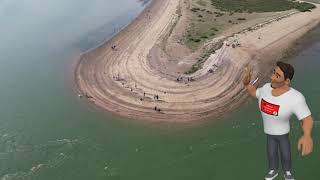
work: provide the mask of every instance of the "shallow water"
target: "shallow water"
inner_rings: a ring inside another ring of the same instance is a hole
[[[211,121],[197,125],[159,124],[136,122],[112,116],[88,105],[77,97],[72,88],[72,67],[80,53],[99,44],[110,37],[134,18],[144,7],[142,2],[131,0],[71,0],[67,1],[31,0],[1,0],[0,5],[0,64],[0,179],[44,179],[48,180],[67,179],[149,179],[219,179],[262,179],[266,169],[265,136],[262,129],[261,118],[256,101],[252,99],[242,108],[217,122]],[[319,178],[318,164],[320,160],[319,147],[319,128],[320,85],[317,78],[320,61],[320,41],[315,39],[313,35],[305,42],[308,46],[289,61],[297,69],[292,86],[304,94],[316,121],[314,130],[315,148],[313,154],[303,159],[296,150],[296,144],[301,132],[298,122],[293,117],[291,135],[294,167],[296,179],[315,180]],[[320,34],[320,28],[314,31]]]

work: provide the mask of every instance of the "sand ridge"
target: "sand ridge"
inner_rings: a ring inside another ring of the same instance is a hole
[[[243,67],[250,63],[255,67],[254,78],[260,76],[258,83],[263,83],[263,79],[267,74],[260,73],[262,64],[271,63],[280,58],[282,54],[289,45],[319,23],[320,15],[319,7],[310,12],[292,14],[290,16],[266,25],[255,31],[238,34],[231,38],[237,38],[241,43],[241,47],[234,48],[225,45],[209,57],[202,68],[193,74],[187,75],[180,73],[172,72],[167,63],[171,61],[180,62],[178,57],[173,58],[158,50],[153,51],[155,47],[159,46],[179,19],[177,10],[181,2],[180,0],[154,0],[131,24],[110,40],[101,46],[82,55],[75,71],[75,77],[79,93],[85,95],[90,102],[110,112],[128,118],[156,121],[179,122],[186,122],[220,117],[235,110],[245,102],[249,96],[242,83]],[[178,50],[179,46],[167,46],[173,48]],[[112,49],[113,44],[117,47]]]

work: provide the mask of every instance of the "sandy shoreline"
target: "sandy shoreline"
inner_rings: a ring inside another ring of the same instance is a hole
[[[234,49],[228,46],[224,46],[207,60],[203,68],[190,76],[180,74],[180,77],[185,79],[177,81],[178,75],[174,73],[169,73],[172,69],[168,70],[165,63],[169,62],[165,55],[160,48],[154,49],[159,46],[179,17],[176,13],[180,0],[153,0],[149,6],[129,25],[109,41],[98,47],[82,55],[75,71],[75,79],[79,93],[87,96],[89,101],[110,112],[127,118],[157,121],[163,121],[186,122],[211,118],[217,118],[227,114],[239,108],[249,97],[241,82],[242,78],[243,67],[249,63],[256,67],[254,75],[260,77],[258,84],[262,84],[267,72],[261,74],[260,69],[270,69],[273,62],[280,59],[283,53],[293,42],[318,24],[320,17],[319,7],[310,12],[304,13],[297,13],[288,17],[267,25],[257,30],[236,35],[242,46]],[[212,73],[208,72],[214,65],[218,68]],[[111,45],[117,45],[116,50],[111,49]],[[155,107],[160,108],[160,112],[154,110]],[[160,99],[153,99],[156,94]],[[192,77],[191,81],[186,80]]]

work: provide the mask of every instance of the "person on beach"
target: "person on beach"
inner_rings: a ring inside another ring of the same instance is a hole
[[[112,50],[116,50],[116,45],[114,45],[112,46],[111,47]]]
[[[285,180],[292,180],[294,179],[292,171],[291,158],[291,151],[289,137],[290,125],[289,120],[292,114],[295,114],[302,125],[303,134],[298,143],[298,150],[302,152],[302,156],[305,156],[311,153],[313,149],[313,140],[311,135],[313,124],[313,119],[312,117],[304,96],[298,91],[289,86],[292,80],[294,73],[294,69],[290,64],[278,61],[271,76],[271,83],[267,83],[263,86],[257,89],[255,86],[250,83],[252,71],[249,65],[245,68],[245,75],[243,79],[243,83],[250,95],[258,99],[259,108],[261,112],[267,141],[267,156],[269,167],[268,171],[264,178],[267,180],[271,180],[278,176],[278,168],[279,160],[278,153],[280,149],[282,167],[284,174]]]

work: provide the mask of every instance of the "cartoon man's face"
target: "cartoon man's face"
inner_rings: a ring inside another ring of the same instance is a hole
[[[271,78],[271,87],[274,88],[278,88],[286,84],[289,84],[290,82],[290,80],[289,79],[285,80],[283,71],[282,71],[277,65],[274,69],[272,74],[270,78]]]

